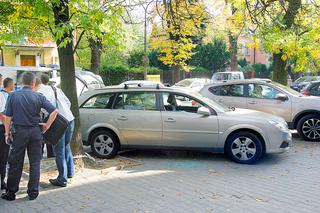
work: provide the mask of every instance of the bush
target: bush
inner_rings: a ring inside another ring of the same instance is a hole
[[[271,72],[268,68],[267,70],[267,66],[265,64],[261,64],[260,63],[252,65],[253,68],[255,72],[255,77],[260,78],[270,78],[271,76]]]
[[[128,67],[128,65],[124,64],[116,64],[112,65],[104,65],[101,70],[101,75],[104,81],[105,85],[116,85],[129,80],[139,80],[144,79],[144,67]],[[155,67],[148,67],[148,74],[160,74],[160,69]]]
[[[129,67],[139,67],[144,65],[144,52],[140,50],[136,50],[132,52],[131,52],[128,59],[128,63]]]

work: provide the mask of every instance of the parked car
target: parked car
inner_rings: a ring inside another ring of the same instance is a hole
[[[291,129],[297,129],[300,136],[305,140],[318,141],[320,140],[320,98],[316,97],[307,97],[292,89],[275,82],[258,80],[251,80],[246,80],[216,84],[206,85],[200,92],[203,96],[223,103],[230,107],[237,107],[262,111],[283,117],[286,121]]]
[[[211,83],[211,81],[210,79],[202,78],[188,78],[183,80],[182,80],[173,85],[172,87],[175,88],[183,89],[191,91],[198,91],[206,84]]]
[[[55,77],[57,76],[57,72],[54,70],[50,68],[44,67],[37,67],[19,66],[0,66],[0,74],[2,74],[3,78],[3,79],[8,77],[13,79],[14,82],[16,86],[16,88],[14,89],[18,90],[23,86],[22,83],[22,77],[25,72],[31,72],[37,76],[38,77],[42,75],[42,74],[46,74],[51,77]]]
[[[320,81],[313,81],[309,83],[301,90],[301,92],[302,94],[308,96],[320,96]]]
[[[231,71],[227,72],[217,72],[213,74],[211,80],[215,82],[227,81],[234,80],[240,80],[245,79],[244,76],[243,72],[237,71]]]
[[[291,88],[297,91],[301,91],[301,89],[302,89],[308,84],[312,81],[316,81],[320,80],[320,76],[304,76],[297,79],[297,80],[292,83]]]
[[[151,81],[147,80],[129,80],[131,81],[126,81],[118,85],[118,86],[123,87],[125,86],[123,85],[132,86],[140,86],[138,87],[147,86],[155,86],[160,85],[158,86],[164,87],[164,85],[160,82]]]
[[[105,87],[105,86],[100,76],[93,73],[89,71],[80,70],[76,70],[75,77],[76,75],[76,86],[78,98],[83,92],[85,92],[89,90],[97,89]],[[50,80],[50,84],[60,88],[60,81],[61,83],[60,77],[55,77],[57,78],[51,78]]]
[[[120,149],[130,148],[153,149],[197,150],[226,153],[231,160],[240,163],[253,163],[257,161],[266,153],[281,153],[289,149],[291,142],[291,134],[283,118],[269,114],[245,109],[238,109],[232,110],[225,106],[201,96],[199,93],[185,92],[181,90],[170,88],[156,88],[137,87],[133,88],[107,88],[89,91],[81,95],[79,101],[82,137],[85,145],[91,145],[92,150],[95,155],[102,158],[113,158]],[[197,102],[191,106],[179,104],[177,100],[189,102]]]

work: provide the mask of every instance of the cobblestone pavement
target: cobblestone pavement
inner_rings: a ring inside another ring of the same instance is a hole
[[[157,212],[169,213],[174,212],[269,212],[275,213],[281,212],[320,212],[320,143],[305,142],[295,137],[294,147],[287,153],[276,155],[268,155],[259,163],[255,165],[240,165],[227,160],[223,155],[189,152],[130,151],[122,154],[122,156],[142,161],[143,165],[126,169],[114,171],[104,174],[88,175],[88,177],[76,177],[68,188],[50,189],[42,189],[40,196],[36,201],[29,201],[25,194],[19,195],[17,201],[9,202],[0,200],[0,213],[19,212],[120,212],[130,213]]]

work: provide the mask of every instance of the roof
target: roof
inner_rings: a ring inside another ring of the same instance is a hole
[[[273,81],[269,79],[264,79],[254,78],[256,79],[252,79],[236,80],[228,80],[220,81],[209,84],[206,85],[218,85],[231,84],[235,84],[252,83],[270,83]]]
[[[110,86],[102,88],[90,90],[85,92],[82,94],[81,95],[79,99],[79,103],[80,103],[93,95],[98,94],[104,93],[113,92],[136,91],[154,91],[171,92],[173,91],[185,93],[185,90],[181,89],[174,88],[168,87],[161,87],[161,86],[157,88],[156,86],[152,87],[148,86],[144,86],[140,87],[136,86],[129,86],[126,90],[126,88],[122,86],[117,85],[115,86]]]

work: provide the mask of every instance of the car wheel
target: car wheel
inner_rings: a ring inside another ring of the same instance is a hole
[[[305,140],[310,141],[320,141],[320,116],[316,114],[311,114],[305,116],[300,119],[297,125],[297,130],[300,136],[301,137]]]
[[[117,138],[112,132],[105,130],[99,130],[92,135],[91,140],[91,148],[94,154],[95,155],[100,158],[108,158],[106,159],[114,158],[118,151],[120,146],[119,142]]]
[[[262,142],[257,135],[254,134],[250,132],[244,131],[240,131],[242,132],[237,132],[233,134],[229,137],[228,138],[226,142],[226,152],[229,158],[234,161],[239,163],[246,164],[251,164],[257,162],[263,155],[263,149]]]

